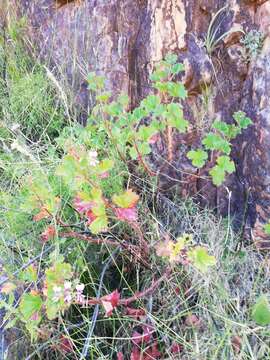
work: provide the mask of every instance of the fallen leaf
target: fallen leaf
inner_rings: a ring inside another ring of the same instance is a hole
[[[241,351],[242,345],[242,340],[239,336],[235,335],[233,336],[232,336],[231,340],[232,346],[236,354],[237,352],[237,354]]]

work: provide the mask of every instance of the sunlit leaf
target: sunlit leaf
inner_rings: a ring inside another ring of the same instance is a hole
[[[200,149],[196,150],[192,150],[187,153],[187,157],[192,161],[192,165],[198,168],[202,168],[205,164],[207,159],[208,159],[208,153]]]
[[[215,265],[216,264],[216,260],[214,256],[209,255],[206,248],[201,246],[196,246],[196,247],[188,251],[188,258],[196,268],[202,272],[207,272],[208,268]]]
[[[119,207],[124,208],[129,208],[134,207],[137,203],[139,199],[139,196],[131,189],[129,189],[123,193],[119,195],[114,195],[112,199],[115,204]]]

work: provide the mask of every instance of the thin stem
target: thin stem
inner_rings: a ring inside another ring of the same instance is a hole
[[[132,296],[128,298],[119,300],[118,305],[121,305],[126,306],[133,302],[143,298],[153,293],[164,280],[170,275],[171,272],[171,268],[167,268],[164,274],[159,278],[158,279],[153,281],[151,286],[145,290],[136,293]],[[91,298],[86,301],[86,305],[91,305],[102,304],[103,299],[107,300],[108,302],[106,295],[105,297],[97,298]]]

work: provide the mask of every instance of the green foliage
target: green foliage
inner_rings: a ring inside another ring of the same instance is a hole
[[[261,295],[263,296],[260,296],[256,303],[253,307],[252,312],[252,318],[258,325],[265,326],[270,324],[270,305],[266,296],[265,295]]]
[[[208,268],[215,265],[216,264],[216,260],[214,256],[209,255],[206,248],[200,246],[196,246],[196,247],[188,251],[188,258],[193,264],[196,268],[202,272],[207,272]]]
[[[264,230],[266,233],[266,234],[270,235],[270,223],[269,223],[264,226]]]
[[[1,205],[6,208],[1,213],[1,224],[5,224],[3,234],[8,238],[12,230],[12,241],[2,244],[5,252],[19,249],[19,261],[24,263],[40,252],[40,260],[19,273],[18,280],[11,274],[11,281],[1,290],[8,298],[0,304],[7,310],[8,326],[13,326],[17,322],[23,323],[33,339],[41,341],[41,335],[46,337],[44,342],[54,341],[54,330],[57,335],[66,328],[65,317],[78,312],[84,321],[90,322],[90,311],[81,307],[102,304],[105,308],[107,315],[118,305],[120,295],[117,290],[102,298],[102,294],[97,294],[97,282],[106,264],[103,260],[107,256],[115,263],[100,290],[123,288],[124,295],[140,287],[146,288],[139,276],[136,285],[127,283],[126,277],[132,278],[132,271],[125,272],[127,268],[143,271],[150,286],[148,267],[154,265],[167,276],[174,276],[170,268],[174,270],[181,287],[187,287],[182,281],[191,274],[204,280],[201,275],[189,270],[194,267],[201,273],[215,273],[216,256],[210,255],[214,250],[198,245],[196,229],[194,242],[191,234],[184,234],[175,241],[166,239],[159,247],[158,252],[170,262],[165,263],[154,257],[154,243],[161,237],[157,219],[143,203],[143,198],[157,194],[148,185],[144,196],[136,195],[140,188],[137,182],[138,174],[131,171],[136,163],[145,171],[152,170],[147,161],[153,145],[161,139],[165,130],[171,129],[175,132],[186,134],[192,126],[183,116],[183,102],[188,95],[181,82],[176,81],[176,76],[184,70],[183,65],[177,62],[177,55],[170,54],[157,67],[152,76],[154,93],[149,95],[133,110],[128,109],[128,96],[122,95],[110,102],[111,94],[104,91],[104,79],[92,73],[88,76],[89,90],[95,93],[97,102],[89,117],[89,122],[85,128],[72,124],[63,129],[59,137],[39,152],[14,135],[7,142],[9,151],[1,165],[4,170],[12,173],[15,153],[17,166],[12,178],[1,195]],[[250,125],[251,121],[242,112],[234,115],[235,124],[229,124],[219,121],[215,122],[209,134],[204,134],[201,148],[189,151],[187,156],[195,167],[202,168],[209,165],[208,159],[215,158],[216,163],[210,171],[214,183],[219,186],[227,175],[236,170],[230,156],[231,145],[230,141]],[[24,295],[18,300],[19,308],[14,307],[16,287],[24,289]],[[118,330],[118,322],[111,326],[106,319],[102,335],[110,331],[105,327],[113,327],[113,331]],[[33,122],[38,118],[40,112],[33,107]],[[119,256],[111,254],[111,246],[119,250]],[[49,256],[44,253],[51,247],[56,250]],[[84,285],[80,283],[80,278],[86,286],[87,296],[82,293]],[[22,78],[20,74],[15,76],[17,84]],[[177,219],[177,227],[182,226],[182,219]],[[27,126],[28,122],[25,126],[25,134],[32,131]],[[187,228],[197,226],[196,219]],[[95,324],[100,329],[102,320]],[[32,78],[27,87],[33,87]],[[201,239],[203,245],[209,239]],[[119,303],[125,308],[125,300]],[[171,232],[166,230],[165,239]],[[147,177],[145,184],[151,183]],[[120,280],[114,277],[116,272]],[[6,136],[11,136],[8,129]],[[13,107],[14,113],[19,110]],[[47,107],[43,102],[42,108]]]
[[[231,159],[227,156],[220,156],[217,158],[217,162],[215,166],[209,172],[212,178],[214,185],[219,186],[222,184],[225,179],[226,173],[231,174],[235,171],[235,167],[234,162],[230,160]]]
[[[210,169],[209,173],[215,186],[220,186],[224,181],[227,174],[231,174],[235,171],[235,167],[234,163],[229,156],[231,152],[231,141],[244,130],[248,128],[252,123],[251,119],[247,117],[245,113],[240,111],[233,114],[233,119],[235,120],[235,124],[228,124],[222,121],[217,120],[213,122],[212,129],[216,132],[208,132],[202,140],[202,144],[206,150],[216,153],[216,164]],[[201,149],[196,150],[192,150],[187,153],[187,157],[191,160],[193,165],[198,168],[202,168],[205,164],[206,160],[208,157],[208,153]]]
[[[36,294],[26,293],[22,296],[19,308],[24,320],[27,321],[31,320],[31,317],[33,317],[33,315],[37,313],[38,314],[37,319],[32,321],[40,321],[39,312],[41,310],[42,304],[42,300],[40,296]]]
[[[18,318],[24,322],[25,322],[25,325],[31,336],[31,340],[36,340],[37,338],[37,332],[38,324],[40,323],[41,319],[41,313],[42,303],[43,305],[42,299],[38,294],[32,293],[25,293],[21,298],[19,309],[20,312]]]
[[[187,153],[187,157],[191,160],[192,160],[192,165],[198,168],[202,168],[205,164],[208,157],[208,153],[207,152],[200,149],[196,150],[192,150]]]
[[[229,142],[225,139],[223,139],[220,135],[212,133],[209,133],[202,141],[203,144],[207,150],[216,150],[222,152],[223,152],[226,154],[230,154],[231,150],[231,148]]]
[[[191,234],[183,234],[182,236],[178,237],[176,243],[171,240],[161,243],[156,246],[156,252],[158,256],[161,256],[169,259],[170,263],[174,264],[181,263],[185,263],[186,258],[196,269],[203,273],[208,271],[209,267],[216,265],[216,260],[214,256],[209,255],[206,248],[202,246],[194,246],[192,242],[193,238]]]
[[[5,78],[0,81],[0,113],[5,122],[8,127],[12,127],[16,123],[22,133],[26,137],[32,141],[44,141],[48,139],[52,139],[59,134],[66,121],[63,107],[56,98],[57,95],[53,85],[49,79],[43,66],[39,65],[29,54],[25,49],[24,43],[22,39],[26,22],[25,17],[17,22],[10,23],[5,34],[6,37],[0,45],[0,53],[5,52],[4,59],[0,63],[0,68],[1,74],[5,74]]]
[[[241,42],[245,47],[247,51],[247,56],[246,60],[249,61],[255,58],[260,52],[262,48],[264,40],[265,37],[263,33],[257,30],[252,30],[243,35]]]
[[[89,77],[89,89],[96,93],[97,104],[92,111],[89,120],[92,131],[100,132],[104,133],[116,150],[118,157],[127,161],[131,158],[140,162],[151,153],[151,146],[155,141],[155,137],[167,127],[172,127],[182,133],[186,133],[188,126],[188,121],[184,119],[183,111],[181,102],[187,97],[187,93],[182,82],[173,81],[176,75],[183,70],[183,65],[177,62],[177,57],[174,55],[169,55],[158,66],[150,78],[154,81],[153,86],[157,90],[156,94],[151,94],[141,101],[140,105],[132,111],[127,111],[128,99],[122,95],[115,101],[109,103],[109,98],[106,94],[102,92],[103,81],[98,77],[93,74]],[[148,118],[151,121],[144,121]]]

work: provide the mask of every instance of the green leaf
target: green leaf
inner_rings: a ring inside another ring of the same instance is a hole
[[[215,265],[216,264],[216,260],[214,256],[210,256],[207,251],[205,247],[200,246],[196,246],[196,247],[188,251],[188,255],[187,253],[188,258],[193,264],[196,268],[202,272],[207,272],[208,268]]]
[[[235,165],[233,161],[227,156],[223,155],[225,156],[219,156],[217,159],[217,163],[209,172],[210,176],[211,174],[212,180],[214,185],[219,186],[222,184],[225,179],[226,173],[232,174],[235,170]]]
[[[118,96],[117,100],[120,105],[124,108],[128,106],[129,102],[129,96],[126,94],[122,94]]]
[[[174,127],[180,132],[182,133],[186,132],[186,130],[188,126],[188,121],[185,120],[183,116],[183,112],[182,108],[179,104],[173,103],[171,103],[167,105],[167,111],[165,114],[167,121],[167,125]]]
[[[135,147],[133,146],[134,147],[130,147],[129,150],[129,154],[132,160],[136,160],[138,157],[138,153]]]
[[[177,61],[178,58],[176,54],[170,53],[168,53],[165,58],[165,62],[171,65],[174,65]]]
[[[216,150],[222,152],[223,152],[226,154],[230,154],[231,150],[231,147],[229,142],[221,137],[220,135],[213,133],[209,133],[202,141],[203,144],[207,150]]]
[[[239,112],[235,112],[233,116],[234,119],[240,127],[241,129],[245,129],[249,126],[253,124],[252,120],[248,117],[247,117],[245,113],[241,111],[237,111]]]
[[[153,87],[157,89],[162,93],[167,93],[169,90],[169,86],[168,84],[170,83],[164,82],[158,82],[160,81],[156,82],[153,86],[155,86]]]
[[[87,77],[88,86],[89,90],[96,91],[103,89],[105,82],[105,78],[101,76],[97,76],[94,72],[90,72]]]
[[[147,111],[143,108],[140,106],[133,110],[133,112],[128,114],[129,122],[130,126],[132,124],[136,124],[142,119],[146,116],[148,115]]]
[[[212,127],[217,130],[221,132],[225,137],[229,139],[233,139],[238,135],[241,133],[241,129],[238,129],[240,128],[234,125],[224,123],[226,122],[216,120],[213,124]]]
[[[151,148],[149,144],[150,143],[144,142],[140,142],[135,145],[137,146],[130,147],[129,150],[129,154],[132,159],[132,160],[136,160],[140,154],[141,156],[145,156],[151,153]],[[139,154],[137,153],[139,152]]]
[[[205,164],[206,161],[208,157],[208,153],[200,149],[196,150],[192,150],[187,153],[187,157],[192,161],[192,165],[198,168],[202,168]]]
[[[30,320],[32,316],[40,311],[43,303],[41,298],[39,295],[35,295],[30,293],[26,293],[22,296],[21,301],[19,307],[19,309],[23,317],[26,321]]]
[[[185,69],[184,65],[181,63],[177,63],[173,65],[171,69],[171,73],[174,75],[178,75],[177,74],[184,71]]]
[[[235,170],[235,165],[233,161],[227,156],[219,156],[217,159],[217,163],[219,167],[223,169],[224,171],[230,173],[228,174],[232,174]]]
[[[264,226],[264,230],[266,233],[266,234],[270,235],[270,223],[269,223]]]
[[[145,142],[149,142],[148,141],[157,131],[155,127],[153,126],[151,126],[152,124],[151,125],[147,126],[143,125],[139,128],[138,135],[140,139],[141,140]]]
[[[270,324],[270,305],[266,296],[265,295],[261,295],[254,306],[253,305],[252,314],[252,318],[258,325],[265,326]]]
[[[97,234],[101,232],[106,231],[108,227],[108,220],[107,216],[99,216],[93,221],[91,223],[89,227],[91,231],[93,234]]]
[[[187,92],[183,84],[179,82],[169,82],[168,85],[168,92],[170,96],[179,98],[184,99],[187,97]]]
[[[100,95],[96,96],[96,100],[102,103],[107,103],[109,100],[111,96],[111,93],[107,92],[105,93],[104,93]]]
[[[141,106],[143,106],[147,112],[154,112],[157,107],[159,106],[160,102],[160,98],[158,96],[154,95],[149,95],[141,102]]]
[[[209,172],[210,176],[211,174],[213,184],[216,186],[219,186],[224,182],[225,178],[225,172],[222,168],[217,165],[215,165]]]
[[[112,169],[114,165],[114,161],[110,159],[106,159],[102,160],[96,167],[96,169],[99,173],[103,173],[107,172]]]
[[[155,81],[153,82],[157,82],[165,79],[168,77],[168,71],[165,69],[156,69],[150,76],[150,80]]]
[[[104,111],[111,116],[114,117],[120,116],[123,110],[122,105],[117,102],[112,102],[108,105],[104,106]]]
[[[47,284],[48,286],[64,282],[64,280],[69,280],[72,276],[72,268],[70,264],[68,263],[61,262],[59,261],[45,271]]]
[[[141,155],[144,156],[145,156],[151,153],[151,148],[149,144],[144,142],[140,142],[142,143],[137,144],[138,149]]]
[[[60,303],[58,304],[57,304],[53,301],[50,300],[46,301],[46,314],[49,320],[52,320],[56,318],[58,314],[58,313],[61,309],[61,307]]]
[[[37,280],[37,268],[32,265],[29,266],[29,267],[24,270],[21,274],[20,278],[25,281],[30,282],[36,282]]]

